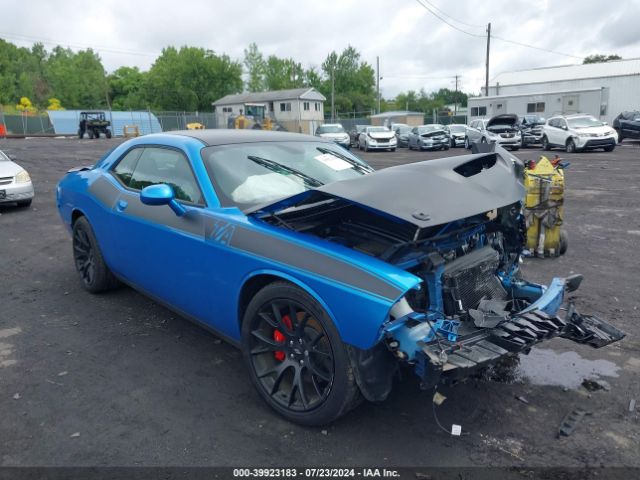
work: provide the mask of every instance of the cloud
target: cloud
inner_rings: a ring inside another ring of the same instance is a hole
[[[83,1],[34,0],[27,3],[4,2],[0,19],[0,37],[21,45],[30,45],[35,40],[44,40],[49,49],[57,42],[75,48],[91,46],[98,51],[107,70],[111,71],[123,64],[148,69],[163,47],[188,45],[204,47],[240,60],[247,45],[255,41],[263,53],[293,58],[307,66],[319,66],[330,51],[340,51],[350,44],[360,51],[364,60],[375,66],[376,56],[380,57],[383,97],[390,98],[405,90],[453,88],[454,76],[459,74],[464,91],[477,92],[484,83],[485,47],[484,30],[488,22],[492,22],[491,77],[505,71],[581,62],[577,59],[502,42],[499,37],[582,57],[592,53],[617,53],[627,58],[640,56],[640,34],[636,24],[640,14],[640,0],[613,3],[603,0],[585,0],[578,4],[553,0],[494,0],[490,2],[429,0],[437,8],[436,13],[468,34],[450,27],[413,0],[342,0],[338,1],[290,0],[214,2],[203,0],[180,2],[173,0],[140,0],[134,3],[110,0],[95,3]]]

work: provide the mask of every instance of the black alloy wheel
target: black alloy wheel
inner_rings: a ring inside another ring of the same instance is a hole
[[[84,288],[93,293],[101,292],[118,286],[118,282],[105,263],[93,230],[86,217],[81,216],[74,222],[72,234],[73,255],[75,266]]]
[[[293,285],[282,282],[277,282],[266,286],[253,298],[246,310],[242,326],[242,340],[243,354],[248,364],[253,382],[263,399],[273,408],[290,421],[307,425],[318,425],[332,421],[356,405],[359,395],[345,348],[327,315],[319,304],[305,292]]]

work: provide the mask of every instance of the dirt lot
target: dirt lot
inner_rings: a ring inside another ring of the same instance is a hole
[[[640,276],[640,144],[625,143],[612,153],[580,153],[569,157],[566,227],[570,238],[569,253],[558,259],[528,259],[522,268],[530,278],[543,281],[555,275],[582,272],[586,279],[574,298],[580,311],[596,313],[627,332],[628,336],[616,345],[597,350],[556,339],[523,358],[513,381],[475,381],[441,390],[447,399],[437,412],[442,425],[461,424],[465,435],[453,438],[436,427],[428,394],[420,392],[411,376],[399,381],[390,399],[381,404],[366,404],[327,428],[300,428],[273,415],[254,391],[236,349],[128,288],[95,297],[82,290],[73,267],[70,240],[59,220],[55,206],[55,184],[69,167],[92,163],[120,140],[30,139],[0,141],[0,149],[16,156],[34,179],[37,195],[30,209],[0,207],[0,258],[2,262],[0,329],[0,465],[180,465],[282,466],[286,465],[475,466],[640,466],[640,434],[638,411],[628,412],[630,398],[640,401],[640,338],[638,281]],[[446,152],[369,153],[361,155],[377,167],[465,153],[459,149]],[[569,438],[554,438],[563,416],[578,405],[591,412]],[[579,384],[592,376],[607,381],[611,388],[590,393]],[[539,150],[518,151],[522,159],[537,158]]]

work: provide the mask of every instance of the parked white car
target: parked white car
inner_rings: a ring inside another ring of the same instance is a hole
[[[386,150],[395,151],[397,147],[397,139],[394,132],[383,126],[368,126],[360,133],[359,140],[359,146],[360,150],[368,151],[371,150]]]
[[[34,191],[30,176],[27,171],[11,160],[7,155],[0,151],[0,204],[11,203],[17,203],[18,206],[26,207],[30,205],[34,196]]]
[[[518,124],[518,119],[517,115],[509,114],[496,115],[490,119],[482,119],[474,120],[467,126],[465,134],[465,148],[470,149],[473,142],[484,143],[494,143],[514,151],[519,149],[522,145],[522,139]]]
[[[556,116],[549,118],[543,128],[542,146],[546,150],[553,148],[564,148],[569,153],[584,150],[589,150],[601,148],[608,152],[613,151],[618,141],[618,135],[615,130],[602,121],[588,114],[574,114],[572,115]]]
[[[319,137],[331,140],[347,149],[351,148],[350,147],[350,137],[341,124],[326,124],[319,126],[316,130],[315,135]]]

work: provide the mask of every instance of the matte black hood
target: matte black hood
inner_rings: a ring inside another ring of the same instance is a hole
[[[509,126],[513,127],[518,124],[518,116],[514,114],[500,114],[502,115],[497,115],[491,118],[487,123],[486,128],[494,127],[499,126]]]
[[[318,198],[312,192],[322,192],[328,197],[338,197],[390,215],[421,228],[439,225],[499,208],[522,200],[525,191],[511,157],[501,148],[499,152],[451,157],[392,167],[359,177],[331,183],[280,201],[265,207],[259,207],[247,212],[273,212],[304,203],[310,197]]]

